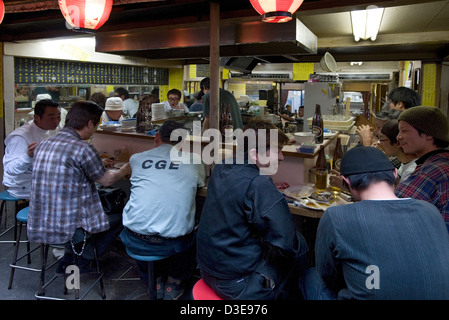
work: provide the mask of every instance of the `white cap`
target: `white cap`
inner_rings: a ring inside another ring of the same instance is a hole
[[[36,97],[36,102],[40,101],[41,100],[47,99],[51,100],[52,99],[50,94],[38,94]]]
[[[121,98],[119,97],[111,97],[107,99],[105,105],[105,110],[116,111],[120,111],[124,109],[123,102]]]

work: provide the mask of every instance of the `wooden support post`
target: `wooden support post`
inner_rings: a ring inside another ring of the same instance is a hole
[[[210,121],[210,128],[219,129],[219,112],[220,108],[219,103],[219,92],[220,70],[220,63],[219,65],[220,54],[220,5],[218,1],[211,1],[210,4]]]

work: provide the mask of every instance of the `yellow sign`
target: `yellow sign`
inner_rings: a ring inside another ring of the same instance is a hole
[[[293,66],[293,80],[302,81],[306,81],[309,79],[309,75],[314,73],[314,63],[294,63]]]
[[[193,79],[196,78],[197,74],[197,66],[195,65],[190,65],[189,68],[189,79]]]
[[[435,106],[435,101],[436,79],[436,64],[424,64],[423,67],[423,80],[422,101],[422,105],[429,106]]]
[[[222,72],[222,79],[225,80],[229,79],[229,69],[224,68]]]

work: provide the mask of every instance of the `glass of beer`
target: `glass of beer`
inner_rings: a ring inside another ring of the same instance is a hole
[[[321,191],[326,190],[327,186],[327,170],[325,169],[316,169],[315,172],[315,188],[319,191]]]

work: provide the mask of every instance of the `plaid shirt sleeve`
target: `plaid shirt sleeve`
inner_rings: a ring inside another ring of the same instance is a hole
[[[408,197],[423,200],[434,204],[440,211],[449,230],[449,165],[440,161],[426,161],[424,164],[418,165],[416,169],[409,178],[399,184],[396,189],[396,195],[401,198],[406,198]]]

